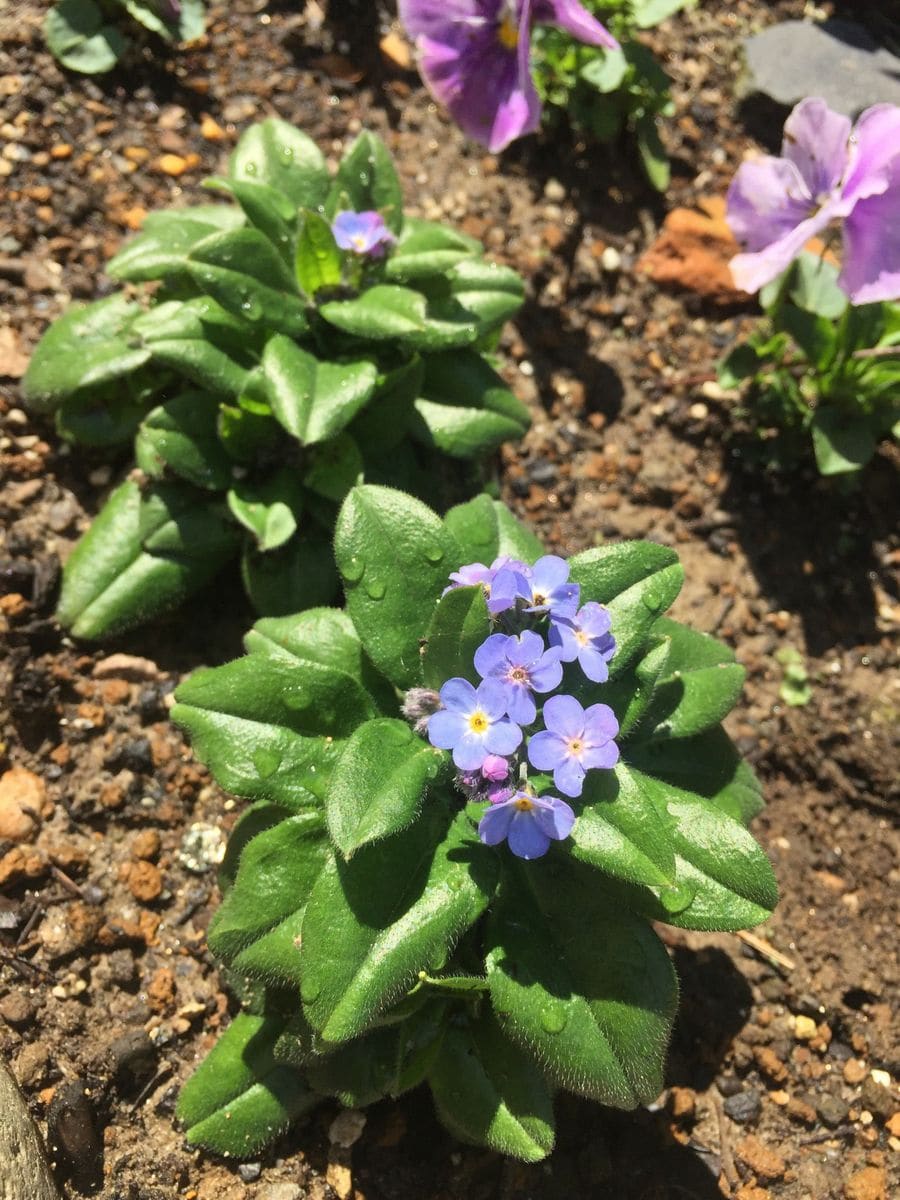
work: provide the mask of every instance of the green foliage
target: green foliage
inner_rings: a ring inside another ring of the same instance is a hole
[[[69,310],[45,332],[23,382],[26,401],[37,412],[55,415],[59,432],[74,441],[103,447],[133,440],[140,475],[113,496],[65,570],[59,617],[81,637],[100,638],[127,628],[181,602],[230,560],[239,559],[244,587],[258,612],[277,616],[334,601],[338,585],[329,545],[339,504],[354,485],[365,479],[401,484],[441,509],[480,485],[483,460],[528,427],[529,414],[482,355],[499,328],[523,301],[523,283],[512,270],[483,262],[479,243],[428,221],[404,221],[400,183],[385,146],[368,132],[352,143],[332,180],[322,153],[304,134],[274,117],[246,130],[232,156],[228,176],[209,183],[232,202],[156,213],[109,264],[110,275],[129,285],[149,285]],[[367,256],[339,249],[329,219],[348,205],[367,205],[381,214],[397,240],[386,255]],[[177,527],[197,537],[147,543],[144,527],[161,488],[178,499]]]
[[[669,90],[670,80],[651,52],[637,39],[640,31],[652,28],[690,4],[692,0],[585,0],[585,7],[604,22],[620,43],[620,50],[609,50],[576,42],[563,30],[539,25],[534,32],[536,64],[535,77],[540,95],[549,106],[547,118],[552,121],[564,113],[574,128],[604,142],[612,142],[627,133],[634,143],[643,172],[654,188],[665,192],[670,180],[669,162],[657,128],[658,118],[675,114]]]
[[[254,802],[234,830],[222,872],[223,904],[210,927],[209,946],[230,970],[256,988],[252,1012],[242,1013],[184,1091],[178,1110],[193,1145],[241,1156],[255,1151],[264,1121],[277,1133],[292,1105],[301,1112],[314,1094],[361,1106],[427,1082],[440,1118],[458,1137],[534,1163],[554,1145],[553,1095],[561,1088],[625,1109],[654,1100],[662,1086],[665,1054],[677,1003],[676,975],[651,920],[687,929],[735,929],[767,919],[777,897],[766,856],[744,827],[761,805],[758,785],[719,724],[737,698],[744,674],[727,647],[664,616],[683,578],[674,552],[646,541],[604,546],[570,560],[583,599],[608,605],[617,646],[608,683],[581,682],[581,703],[608,702],[619,717],[621,760],[613,770],[589,772],[571,835],[534,862],[481,842],[475,829],[484,807],[461,796],[449,757],[397,716],[398,689],[438,687],[450,676],[472,676],[472,655],[490,627],[482,588],[446,588],[449,573],[468,562],[514,553],[533,563],[542,548],[502,505],[481,496],[439,517],[409,495],[367,484],[350,490],[336,522],[335,551],[347,598],[346,612],[325,609],[258,623],[248,636],[246,657],[190,678],[178,688],[173,716],[220,785]]]
[[[49,50],[65,68],[85,74],[105,73],[113,68],[129,47],[129,40],[119,27],[119,21],[127,15],[144,28],[169,42],[186,42],[201,37],[205,25],[204,0],[179,0],[177,5],[168,0],[76,0],[60,0],[45,17],[44,32]]]
[[[748,420],[762,440],[768,458],[789,464],[811,446],[821,475],[854,476],[868,463],[882,438],[897,436],[900,419],[900,303],[886,302],[852,307],[837,284],[838,270],[832,264],[807,252],[759,295],[767,317],[746,340],[736,345],[719,365],[719,382],[727,388],[741,388],[746,398],[738,414]]]

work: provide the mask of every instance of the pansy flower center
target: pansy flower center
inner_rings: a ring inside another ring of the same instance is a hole
[[[502,13],[497,29],[497,39],[506,50],[514,50],[518,47],[519,37],[518,25],[514,13],[510,7]]]
[[[470,731],[476,734],[484,734],[489,727],[490,723],[488,716],[482,710],[478,709],[470,714],[468,720]]]

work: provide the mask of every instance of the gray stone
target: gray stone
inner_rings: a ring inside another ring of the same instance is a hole
[[[39,1134],[16,1084],[0,1060],[0,1200],[60,1200],[60,1195],[52,1179]]]
[[[816,1111],[821,1122],[829,1128],[834,1129],[841,1125],[847,1118],[849,1110],[849,1105],[838,1097],[827,1094],[818,1098],[815,1105]]]
[[[900,105],[900,58],[878,44],[864,28],[852,22],[834,19],[818,24],[797,20],[774,25],[745,40],[744,47],[750,78],[747,92],[760,92],[781,104],[792,106],[807,96],[822,96],[831,108],[853,118],[865,108],[884,102]]]
[[[759,1117],[761,1109],[761,1098],[757,1091],[749,1089],[726,1098],[723,1105],[724,1110],[731,1119],[740,1124],[746,1124],[754,1121]]]

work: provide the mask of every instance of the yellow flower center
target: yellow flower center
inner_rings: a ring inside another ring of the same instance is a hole
[[[590,641],[589,635],[583,630],[577,630],[574,635],[576,642],[582,646],[586,646]]]
[[[497,37],[501,45],[506,49],[511,50],[515,50],[518,45],[519,37],[518,26],[515,20],[512,12],[506,12],[502,17],[497,29]]]
[[[355,235],[350,238],[352,243],[357,250],[361,252],[365,251],[366,247],[365,239],[363,235]]]
[[[511,682],[527,684],[529,681],[529,675],[527,670],[523,667],[514,667],[509,672],[508,678]]]
[[[478,734],[484,733],[489,728],[489,720],[486,714],[481,710],[477,710],[470,714],[468,721],[471,732]]]
[[[520,811],[530,811],[535,807],[531,799],[527,795],[523,794],[518,796],[514,802],[514,807]]]
[[[572,755],[577,757],[581,755],[585,748],[583,740],[577,737],[569,739],[568,744],[569,751]]]

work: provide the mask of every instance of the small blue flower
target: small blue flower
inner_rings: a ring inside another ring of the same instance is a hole
[[[522,564],[510,564],[498,572],[492,583],[488,606],[492,614],[513,607],[520,601],[526,612],[572,615],[577,608],[580,595],[580,585],[569,582],[569,564],[563,559],[552,554],[538,558],[533,567],[526,567]]]
[[[520,725],[529,725],[535,720],[536,708],[532,692],[546,693],[558,686],[562,678],[562,668],[558,649],[546,649],[540,634],[526,630],[519,637],[495,632],[475,651],[474,666],[481,677],[497,679],[507,687],[508,701],[507,713],[513,721]]]
[[[553,795],[537,796],[521,790],[491,804],[484,814],[478,828],[480,839],[487,845],[496,845],[507,839],[511,852],[522,859],[532,859],[544,856],[552,840],[561,840],[568,836],[575,822],[575,814],[566,802]]]
[[[587,602],[575,615],[551,614],[550,645],[559,648],[561,662],[571,662],[577,660],[587,678],[596,683],[605,682],[609,677],[608,663],[615,651],[616,643],[610,632],[611,616],[605,606],[595,602]]]
[[[453,763],[463,772],[479,771],[489,755],[507,756],[513,753],[522,741],[522,730],[506,717],[507,703],[506,688],[495,680],[484,680],[477,689],[464,678],[452,678],[440,689],[440,699],[444,707],[428,720],[428,737],[433,746],[452,751]]]
[[[387,227],[381,214],[375,211],[354,212],[345,210],[336,214],[331,227],[335,241],[340,249],[375,258],[382,257],[388,246],[395,242],[396,238]]]
[[[611,768],[618,761],[619,751],[614,739],[620,728],[611,708],[604,704],[595,704],[586,709],[572,696],[556,695],[544,702],[543,717],[547,729],[534,735],[528,744],[528,760],[539,771],[552,770],[555,786],[567,796],[576,797],[581,795],[586,769]]]

